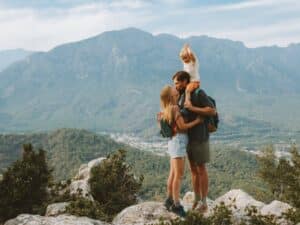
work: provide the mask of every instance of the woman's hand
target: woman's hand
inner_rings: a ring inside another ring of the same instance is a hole
[[[157,115],[157,121],[159,124],[162,118],[163,112],[158,112]]]
[[[196,116],[198,117],[194,120],[196,120],[198,124],[203,123],[204,120],[203,117],[199,116]]]
[[[186,109],[191,110],[193,106],[191,102],[192,101],[185,101],[184,106]]]

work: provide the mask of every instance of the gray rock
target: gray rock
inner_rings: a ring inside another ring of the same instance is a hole
[[[274,200],[269,204],[264,206],[260,211],[261,214],[264,215],[274,215],[278,217],[282,216],[282,214],[286,212],[290,209],[292,209],[292,207],[288,204],[280,201]]]
[[[105,159],[107,159],[105,157],[101,157],[90,161],[88,164],[88,167],[90,171],[93,167],[100,165],[99,164]]]
[[[153,224],[159,222],[159,219],[162,218],[165,220],[175,219],[177,216],[174,214],[166,210],[162,203],[154,202],[145,202],[140,204],[139,204],[129,207],[125,209],[117,215],[113,221],[112,225],[140,225]]]
[[[89,177],[89,172],[88,165],[86,164],[82,164],[79,169],[77,174],[75,175],[74,179],[77,180],[84,179]]]
[[[214,205],[217,205],[221,203],[222,202],[224,202],[226,206],[228,206],[232,209],[234,213],[237,213],[246,214],[246,208],[252,206],[254,206],[259,210],[265,206],[266,205],[262,202],[256,200],[251,196],[245,192],[239,189],[233,189],[222,196],[218,198],[214,201]],[[237,208],[233,207],[230,206],[235,205],[236,207]]]
[[[70,204],[66,202],[61,202],[63,203],[55,203],[47,206],[46,212],[45,216],[56,216],[62,214],[64,214],[66,211],[66,207]]]
[[[95,201],[90,193],[90,186],[87,179],[82,179],[84,180],[76,180],[72,182],[71,183],[69,188],[70,190],[70,194],[74,194],[81,193],[81,197],[82,196],[90,200]]]
[[[46,217],[37,215],[21,214],[19,216],[13,219],[6,221],[4,225],[109,225],[109,224],[98,220],[94,220],[87,217],[79,217],[68,215],[60,215],[56,217]]]
[[[81,191],[81,196],[86,198],[92,201],[94,201],[94,200],[90,192],[90,186],[88,182],[88,181],[90,177],[90,172],[92,168],[100,164],[105,158],[101,157],[93,160],[92,160],[87,164],[82,164],[80,167],[78,172],[75,176],[69,187],[70,193],[73,194],[77,194],[80,189]]]

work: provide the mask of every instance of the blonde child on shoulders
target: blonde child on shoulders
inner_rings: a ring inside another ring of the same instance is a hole
[[[190,82],[187,86],[186,90],[185,105],[191,105],[191,92],[200,87],[200,80],[199,67],[199,63],[197,57],[188,44],[185,44],[181,50],[180,53],[180,57],[183,63],[183,70],[189,73],[190,75]]]

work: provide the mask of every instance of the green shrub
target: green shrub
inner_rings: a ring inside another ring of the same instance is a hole
[[[300,207],[300,155],[296,147],[294,146],[290,150],[291,155],[291,159],[282,158],[278,159],[276,158],[274,150],[272,147],[266,148],[263,153],[263,155],[258,157],[259,165],[259,171],[258,175],[268,184],[274,196],[274,198],[286,202],[299,209]]]
[[[21,213],[42,213],[46,208],[45,202],[48,197],[47,189],[49,181],[51,180],[51,171],[47,166],[45,153],[41,148],[36,154],[31,144],[23,144],[23,154],[22,159],[17,161],[7,168],[3,175],[3,178],[0,182],[0,222],[16,216]]]
[[[77,198],[73,199],[67,207],[66,209],[67,213],[69,213],[73,215],[90,217],[90,218],[107,221],[111,219],[110,216],[108,216],[104,213],[103,206],[102,206],[96,201],[92,201],[82,197],[75,197]]]
[[[65,182],[53,183],[52,188],[52,202],[67,201],[71,203],[66,209],[68,213],[78,216],[86,216],[94,219],[98,219],[104,221],[111,221],[118,212],[127,207],[137,202],[137,194],[141,188],[143,177],[137,179],[131,172],[131,168],[126,162],[125,164],[126,155],[125,151],[120,150],[115,153],[110,155],[97,166],[92,168],[89,181],[91,188],[91,193],[95,201],[92,201],[82,197],[80,188],[75,195],[74,193],[71,196],[69,192],[65,192],[63,195],[59,194],[70,182]]]

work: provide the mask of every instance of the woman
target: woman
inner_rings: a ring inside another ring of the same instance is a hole
[[[191,122],[187,123],[184,120],[184,119],[180,113],[180,110],[177,104],[179,97],[179,92],[173,87],[169,86],[165,86],[162,90],[160,96],[160,100],[162,112],[160,115],[160,119],[164,119],[168,121],[172,126],[173,130],[173,134],[172,138],[168,142],[168,152],[170,155],[170,170],[169,177],[167,183],[167,193],[168,197],[165,201],[165,205],[167,209],[172,211],[180,216],[185,217],[185,212],[183,207],[180,203],[179,198],[180,186],[182,178],[184,171],[184,167],[187,143],[188,143],[187,130],[188,129],[204,121],[200,117]]]

